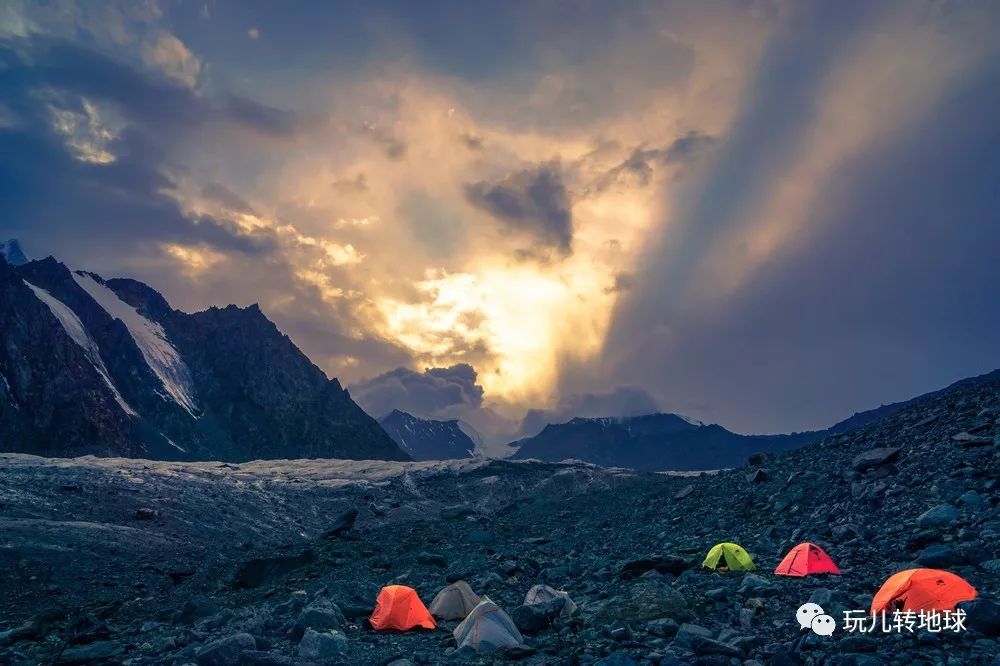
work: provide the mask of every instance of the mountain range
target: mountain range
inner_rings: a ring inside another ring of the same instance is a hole
[[[360,408],[336,379],[329,379],[254,305],[242,309],[232,305],[191,314],[176,310],[152,287],[131,279],[105,279],[94,273],[71,270],[52,257],[30,262],[15,240],[0,244],[0,450],[66,458],[87,454],[155,459],[243,461],[255,459],[310,458],[447,460],[483,455],[480,435],[461,421],[427,419],[395,409],[377,422]],[[575,418],[510,444],[514,460],[535,459],[553,462],[573,459],[600,465],[654,471],[691,471],[741,466],[752,454],[786,451],[867,425],[941,393],[937,392],[859,413],[824,430],[788,434],[746,435],[670,413],[614,418]]]
[[[744,465],[754,453],[774,453],[792,450],[834,435],[850,432],[889,417],[900,411],[930,400],[943,393],[993,377],[996,373],[962,380],[948,387],[910,399],[858,413],[823,430],[771,435],[746,435],[734,433],[717,424],[706,424],[676,414],[664,413],[618,418],[575,418],[565,423],[548,425],[537,435],[519,440],[510,446],[517,447],[512,459],[535,459],[552,462],[579,460],[599,465],[631,468],[649,471],[690,471],[737,467]]]
[[[28,262],[15,241],[3,244],[0,277],[0,450],[59,457],[89,454],[160,459],[238,461],[285,458],[409,459],[376,422],[356,405],[336,379],[329,379],[256,306],[213,308],[192,315],[176,310],[153,288],[132,279],[104,279],[93,273],[73,271],[53,258]]]

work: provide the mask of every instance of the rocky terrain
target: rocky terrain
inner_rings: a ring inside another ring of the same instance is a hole
[[[52,258],[27,262],[16,245],[7,243],[0,257],[0,450],[52,456],[102,455],[172,460],[245,460],[285,458],[409,459],[369,415],[364,413],[335,379],[329,379],[255,305],[245,308],[231,306],[190,314],[174,310],[160,294],[143,283],[127,279],[104,279],[92,273],[73,271]]]
[[[886,419],[792,452],[752,457],[750,467],[698,475],[649,474],[581,465],[469,460],[440,463],[339,462],[165,463],[88,458],[60,461],[8,454],[0,465],[0,663],[281,664],[489,663],[516,660],[529,664],[994,664],[1000,651],[1000,492],[1000,372],[902,408]],[[968,631],[957,633],[835,634],[828,638],[798,629],[794,611],[810,599],[839,619],[844,610],[866,610],[876,589],[891,573],[916,565],[949,569],[975,585],[981,598],[966,605]],[[380,586],[394,581],[414,587],[426,602],[449,581],[463,579],[518,618],[526,644],[488,656],[455,649],[450,621],[429,632],[375,634],[364,625]],[[844,572],[840,577],[781,578],[770,573],[790,547],[807,539],[823,546]],[[740,543],[751,553],[759,569],[753,573],[715,573],[698,566],[706,551],[720,540]],[[520,606],[529,587],[541,581],[570,593],[579,610],[568,620]]]

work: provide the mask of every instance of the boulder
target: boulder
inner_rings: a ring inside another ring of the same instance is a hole
[[[957,606],[966,612],[966,626],[971,629],[991,638],[1000,637],[1000,605],[992,600],[981,597],[970,601],[962,602]]]
[[[869,469],[876,468],[895,461],[899,456],[901,448],[897,447],[881,447],[868,450],[860,454],[853,459],[852,464],[854,468],[859,471],[865,471]]]
[[[609,656],[596,662],[595,666],[638,666],[639,662],[635,661],[623,651],[620,650],[613,653]]]
[[[738,592],[741,594],[756,596],[772,596],[779,593],[779,590],[768,580],[756,574],[749,573],[744,576]]]
[[[209,643],[195,652],[196,663],[200,666],[238,666],[242,652],[256,650],[256,640],[248,633],[239,633],[234,635],[222,638]]]
[[[566,598],[559,597],[546,602],[522,605],[514,609],[509,615],[521,633],[531,635],[536,634],[550,627],[560,615],[566,603]]]
[[[696,640],[700,638],[705,638],[710,639],[714,638],[714,632],[707,628],[699,625],[688,623],[683,623],[679,628],[674,637],[673,645],[689,649],[693,651],[693,645]]]
[[[348,643],[346,636],[339,631],[319,632],[312,629],[307,629],[301,639],[298,650],[299,657],[306,660],[323,661],[341,657],[347,653]]]
[[[325,539],[333,539],[342,536],[353,529],[354,525],[359,514],[358,508],[350,508],[339,516],[333,523],[329,529],[323,535]]]
[[[598,612],[596,618],[599,623],[609,625],[623,620],[629,622],[642,622],[662,618],[669,618],[682,621],[692,616],[686,597],[670,586],[659,576],[641,578],[630,583],[620,596],[608,600]]]
[[[674,496],[674,500],[682,500],[691,495],[695,491],[695,487],[693,484],[689,484],[678,491]]]
[[[123,645],[117,641],[109,640],[90,643],[86,645],[81,645],[69,647],[60,654],[56,663],[61,664],[91,664],[110,660],[123,654],[125,650]]]
[[[307,630],[312,629],[317,631],[340,630],[346,622],[344,615],[336,605],[327,601],[320,601],[309,605],[302,610],[289,633],[293,639],[300,639]]]
[[[662,574],[679,575],[684,571],[690,568],[690,563],[684,558],[669,555],[665,556],[634,560],[626,563],[622,567],[620,576],[624,579],[630,579],[637,578],[649,571],[655,571]]]
[[[949,526],[959,519],[959,512],[954,506],[943,504],[932,508],[920,515],[917,519],[918,526],[922,528],[940,528]]]
[[[218,606],[214,600],[204,595],[197,595],[187,600],[175,617],[176,622],[183,624],[193,624],[199,620],[209,617],[218,612]]]
[[[916,562],[920,565],[931,568],[946,568],[965,564],[967,561],[964,555],[948,544],[937,544],[926,547],[917,557]]]
[[[255,588],[279,576],[283,575],[314,561],[314,554],[312,550],[306,549],[301,553],[294,555],[259,558],[247,561],[238,568],[230,585],[235,589]]]

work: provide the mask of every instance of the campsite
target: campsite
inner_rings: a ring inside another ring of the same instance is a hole
[[[62,627],[71,619],[45,620],[53,608],[78,607],[99,632],[64,647],[71,657],[103,649],[142,663],[297,664],[317,661],[346,664],[639,664],[834,663],[838,664],[995,663],[1000,633],[998,590],[1000,519],[996,491],[1000,471],[994,446],[966,446],[963,434],[982,423],[984,413],[1000,416],[1000,377],[961,386],[864,429],[798,451],[755,459],[750,467],[697,476],[648,474],[583,465],[523,462],[382,463],[249,465],[187,464],[85,460],[51,468],[9,455],[3,483],[67,523],[37,537],[93,554],[86,567],[47,564],[22,551],[26,569],[2,569],[0,582],[11,601],[0,624],[34,636],[45,626]],[[877,596],[894,606],[955,605],[968,613],[965,632],[859,633],[839,626],[831,637],[801,628],[795,611],[812,602],[840,621],[847,612],[867,616]],[[370,623],[384,587],[411,588],[423,608],[407,620],[433,620],[434,629],[374,630]],[[0,649],[23,663],[41,661],[62,649],[57,628]],[[718,571],[703,566],[714,545],[727,543],[744,548],[755,569]],[[950,597],[934,601],[937,573],[914,588],[912,569],[946,571]],[[76,487],[88,498],[88,521],[108,526],[98,535],[69,520],[82,514]],[[135,532],[151,547],[147,552],[125,549]],[[495,639],[496,652],[476,652],[477,623],[481,649]],[[237,662],[212,661],[225,647]],[[289,516],[274,507],[312,507]],[[134,518],[143,508],[157,511],[150,519]],[[823,552],[840,573],[807,570],[830,568]]]

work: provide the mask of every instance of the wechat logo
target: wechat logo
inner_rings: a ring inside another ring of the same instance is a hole
[[[832,616],[825,614],[822,607],[814,603],[806,603],[799,607],[795,614],[801,629],[810,629],[815,633],[822,636],[832,636],[836,628],[836,622]]]

